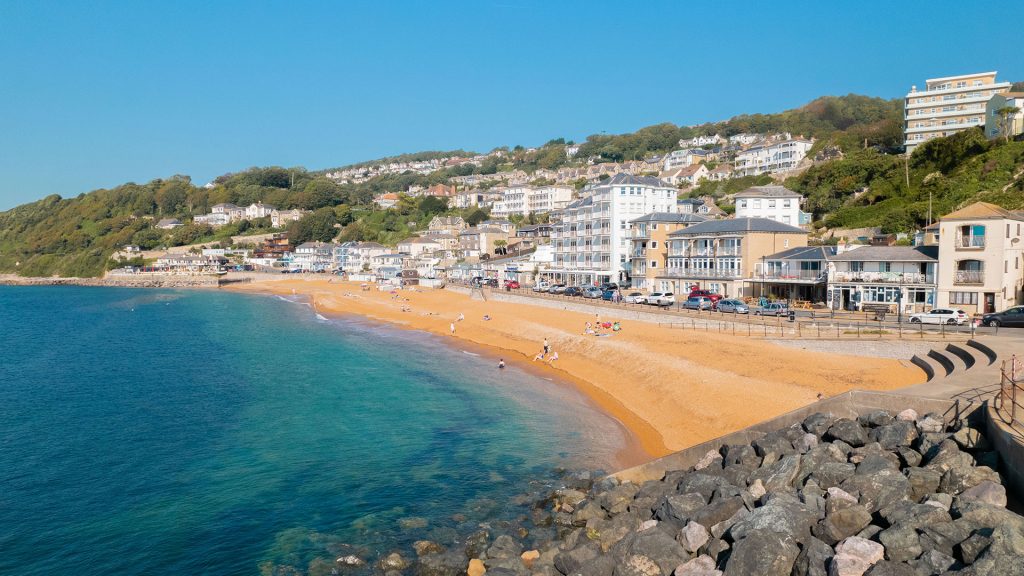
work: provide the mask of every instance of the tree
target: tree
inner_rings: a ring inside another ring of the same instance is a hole
[[[341,202],[341,190],[339,186],[332,181],[325,178],[318,178],[308,182],[299,197],[298,202],[299,207],[309,210],[316,210],[328,206],[333,206]]]
[[[475,226],[489,218],[489,214],[484,210],[480,208],[474,208],[470,213],[466,215],[464,219],[466,223],[471,226]]]
[[[1014,119],[1015,115],[1020,112],[1020,108],[1012,106],[1003,106],[995,111],[999,118],[999,126],[1006,142],[1009,142],[1012,135]]]
[[[188,199],[188,194],[190,186],[187,182],[177,179],[172,179],[163,183],[157,191],[155,197],[161,214],[168,215],[172,215],[178,212],[186,203]]]
[[[506,248],[508,244],[506,240],[502,239],[498,239],[494,241],[495,254],[506,254],[507,252]]]
[[[327,242],[331,241],[337,233],[335,226],[337,218],[333,209],[329,207],[324,207],[296,221],[290,223],[288,229],[289,239],[296,245],[309,241]]]

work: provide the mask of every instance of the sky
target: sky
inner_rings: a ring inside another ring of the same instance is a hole
[[[1019,38],[1006,23],[1024,21],[1024,3],[1004,3],[995,12],[972,2],[624,2],[523,0],[400,2],[350,0],[343,2],[201,1],[143,2],[0,0],[0,211],[55,193],[67,197],[99,188],[187,173],[199,185],[225,173],[269,165],[323,169],[405,152],[458,149],[486,152],[498,146],[537,145],[558,137],[582,141],[588,134],[629,132],[656,123],[694,124],[754,112],[770,113],[797,107],[819,96],[855,93],[895,99],[927,78],[996,70],[1000,80],[1024,80]]]

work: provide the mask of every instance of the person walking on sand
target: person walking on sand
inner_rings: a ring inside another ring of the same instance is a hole
[[[546,337],[543,342],[543,351],[545,355],[549,353],[550,349],[549,343]]]
[[[455,323],[453,322],[451,323],[450,324],[450,329],[451,335],[453,335],[454,337],[456,330]]]

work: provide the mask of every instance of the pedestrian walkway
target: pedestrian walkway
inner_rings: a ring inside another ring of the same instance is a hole
[[[922,362],[928,364],[935,373],[928,382],[898,390],[899,394],[930,398],[980,402],[991,400],[1000,390],[1000,361],[1024,353],[1024,334],[1013,333],[1009,330],[1003,330],[997,335],[986,336],[982,339],[968,341],[965,346],[951,344],[944,349],[933,349],[926,358],[914,357]]]

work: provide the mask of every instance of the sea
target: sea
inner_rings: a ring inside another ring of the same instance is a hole
[[[497,353],[465,348],[444,338],[345,316],[330,318],[319,315],[300,299],[196,290],[152,290],[55,286],[0,288],[0,574],[37,575],[261,574],[314,572],[349,552],[368,560],[395,549],[412,558],[411,542],[421,539],[446,539],[517,513],[511,502],[529,486],[555,486],[563,469],[609,470],[627,440],[623,429],[570,386],[513,363],[499,371]]]

